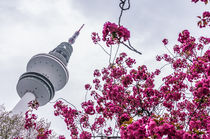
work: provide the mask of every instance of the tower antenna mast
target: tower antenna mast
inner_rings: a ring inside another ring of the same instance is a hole
[[[68,41],[71,45],[74,44],[74,43],[76,39],[80,33],[81,29],[83,28],[85,24],[83,24],[78,31],[76,31],[72,37],[68,39],[70,40]]]

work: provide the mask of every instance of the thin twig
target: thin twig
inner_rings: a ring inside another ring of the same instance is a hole
[[[76,107],[65,99],[63,98],[58,98],[57,100],[53,102],[48,102],[50,103],[54,103],[58,101],[59,100],[64,100],[64,101],[72,106],[78,111]]]
[[[130,8],[130,0],[120,0],[119,6],[121,10],[120,13],[120,15],[118,21],[118,25],[120,26],[121,19],[122,17],[123,11],[131,9]],[[126,3],[127,2],[128,2],[127,6],[128,5],[126,8],[124,7]]]
[[[120,0],[119,6],[121,10],[120,13],[120,15],[118,21],[118,26],[122,26],[119,24],[121,23],[121,19],[123,14],[123,11],[131,9],[130,8],[130,0]],[[119,42],[121,43],[125,46],[132,51],[133,51],[141,55],[142,53],[138,51],[133,47],[131,45],[129,39],[128,41],[128,45],[123,42]],[[126,6],[127,4],[127,8]]]
[[[128,45],[123,42],[121,42],[122,44],[132,51],[133,51],[141,55],[143,54],[137,50],[133,47],[131,45],[129,39],[128,41],[129,45]]]
[[[113,64],[115,60],[118,52],[119,50],[119,43],[116,51],[115,54],[113,61]]]
[[[104,52],[110,56],[110,54],[105,50],[101,44],[97,43],[103,50]]]
[[[112,44],[110,47],[110,53],[109,60],[109,64],[111,64],[111,60],[112,50]]]
[[[175,57],[172,52],[168,49],[169,48],[164,45],[167,50],[171,55],[174,59]]]

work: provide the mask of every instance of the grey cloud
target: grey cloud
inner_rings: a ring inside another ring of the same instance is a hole
[[[73,9],[77,9],[84,15],[92,20],[114,20],[114,18],[117,22],[117,17],[118,17],[120,12],[120,8],[118,6],[118,0],[72,0],[71,3],[72,3],[71,6]]]

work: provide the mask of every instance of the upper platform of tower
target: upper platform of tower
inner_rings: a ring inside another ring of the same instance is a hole
[[[48,53],[58,58],[66,65],[67,65],[70,57],[73,51],[72,43],[73,45],[75,41],[79,34],[81,29],[83,28],[84,24],[83,24],[78,31],[76,31],[72,37],[67,41],[69,42],[63,42],[50,52]]]

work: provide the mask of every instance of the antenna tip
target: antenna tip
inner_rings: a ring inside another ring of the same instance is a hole
[[[85,24],[83,24],[78,31],[80,32],[81,28],[82,29]]]

